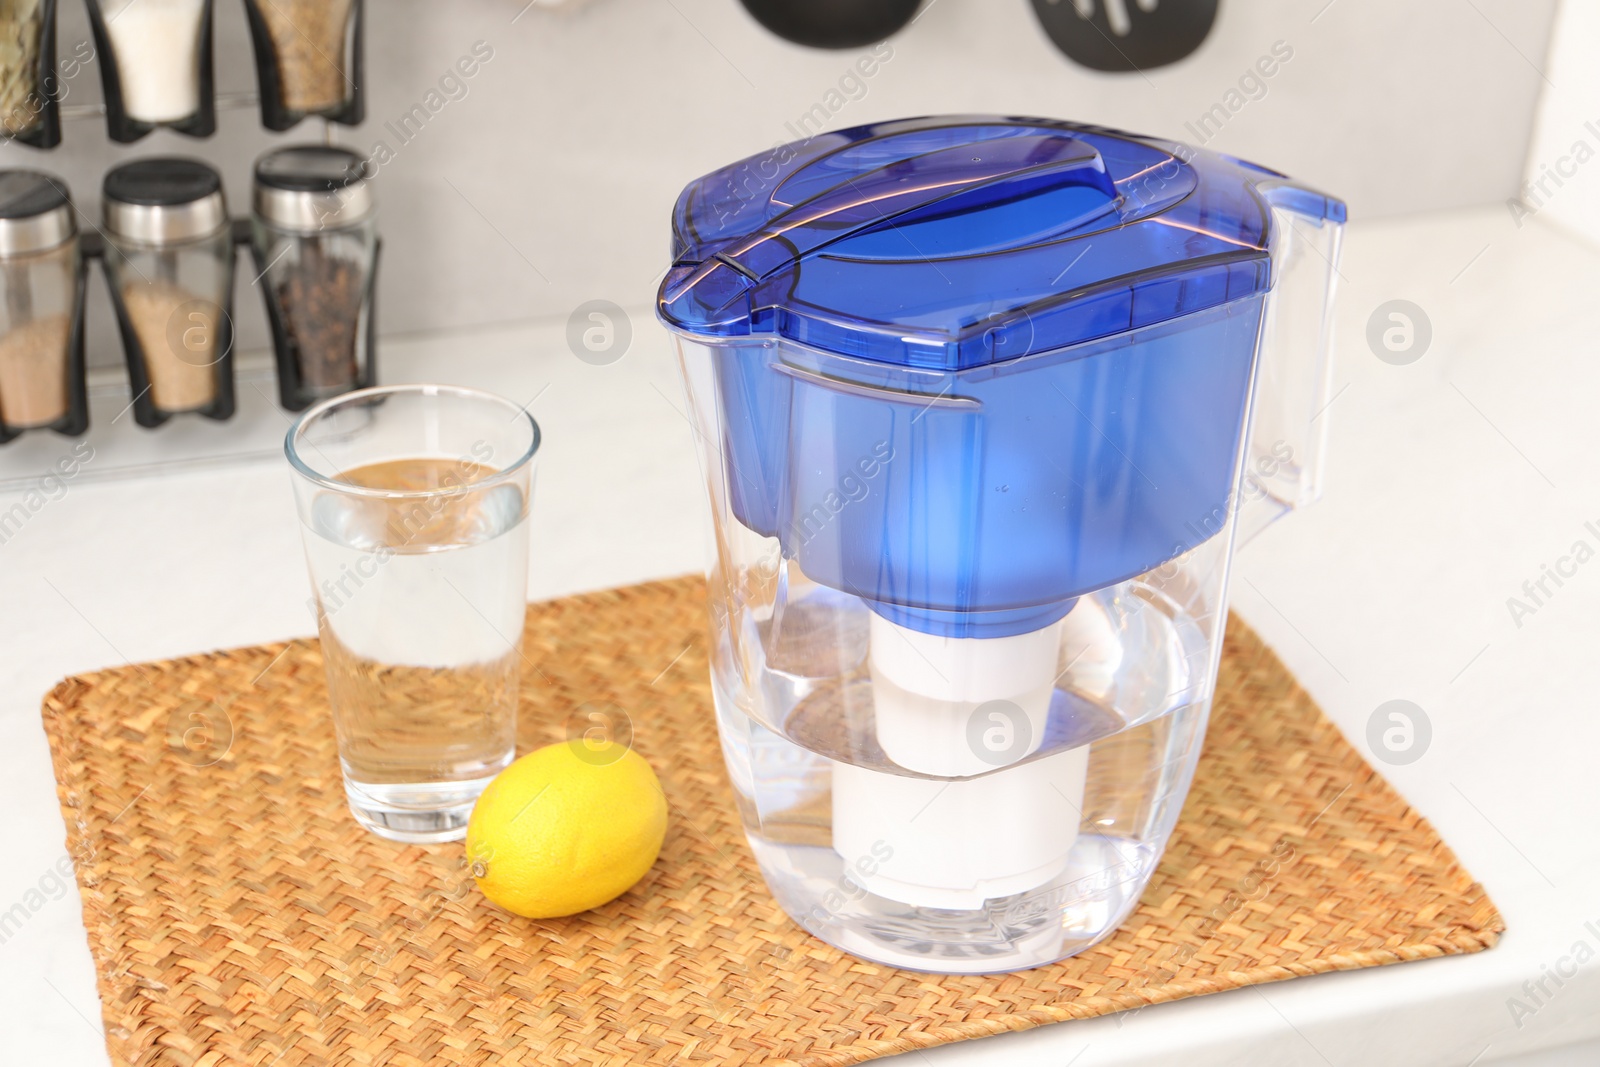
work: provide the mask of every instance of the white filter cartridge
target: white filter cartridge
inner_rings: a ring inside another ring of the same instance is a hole
[[[1014,636],[987,639],[939,637],[904,628],[875,615],[871,621],[870,660],[877,738],[893,763],[917,774],[970,779],[955,782],[907,776],[838,763],[833,772],[833,847],[869,891],[914,905],[975,910],[988,899],[1032,889],[1061,873],[1076,839],[1087,767],[1087,747],[1064,751],[1015,767],[1042,746],[1057,671],[1063,622]]]
[[[1077,835],[1089,752],[1086,745],[972,780],[954,781],[905,777],[836,762],[833,768],[833,843],[854,878],[872,893],[912,905],[975,911],[987,900],[1033,889],[1062,873]]]

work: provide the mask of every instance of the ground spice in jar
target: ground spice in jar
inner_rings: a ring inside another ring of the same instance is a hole
[[[104,0],[106,27],[118,66],[123,109],[130,118],[149,123],[175,122],[196,113],[201,106],[200,93],[201,32],[205,11],[204,0]]]
[[[122,289],[123,307],[141,347],[152,400],[156,408],[165,412],[182,412],[211,405],[216,395],[215,373],[217,316],[215,306],[180,287],[162,280],[149,283],[130,283]]]
[[[258,9],[271,37],[280,75],[282,104],[289,111],[313,113],[331,111],[340,107],[354,90],[344,66],[346,59],[346,39],[353,0],[259,0]]]
[[[39,121],[41,102],[37,97],[41,40],[43,0],[0,0],[0,129],[11,136],[29,132]]]
[[[297,261],[286,263],[274,290],[287,339],[297,358],[302,385],[316,391],[348,389],[356,384],[360,370],[357,359],[357,334],[365,293],[365,273],[361,264],[343,258],[325,255],[314,240],[306,245]]]
[[[67,382],[70,323],[67,315],[57,314],[34,319],[0,337],[0,421],[13,430],[49,425],[67,414],[69,405]]]

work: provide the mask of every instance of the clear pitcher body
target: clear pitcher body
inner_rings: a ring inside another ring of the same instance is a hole
[[[938,972],[991,972],[1044,964],[1079,951],[1113,931],[1136,902],[1176,821],[1200,752],[1226,617],[1226,578],[1244,469],[1247,405],[1263,301],[1258,296],[1141,332],[980,371],[918,376],[913,389],[845,380],[839,361],[790,343],[703,344],[683,337],[679,350],[703,452],[718,552],[710,580],[711,659],[718,729],[747,834],[773,893],[794,918],[820,938],[871,959]]]

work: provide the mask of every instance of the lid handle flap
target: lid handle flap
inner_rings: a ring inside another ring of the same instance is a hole
[[[1082,186],[1098,191],[1108,207],[1118,202],[1118,193],[1099,151],[1085,142],[1056,133],[1041,133],[943,149],[899,160],[840,183],[778,215],[759,230],[723,249],[719,257],[756,279],[764,279],[836,242],[861,234],[946,217],[979,212],[1067,186]]]

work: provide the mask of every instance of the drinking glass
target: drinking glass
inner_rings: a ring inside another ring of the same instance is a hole
[[[311,582],[347,799],[357,822],[381,836],[410,843],[462,838],[472,806],[488,782],[513,759],[528,562],[528,510],[539,427],[524,409],[493,394],[453,386],[405,385],[364,389],[327,400],[303,413],[286,440]]]

